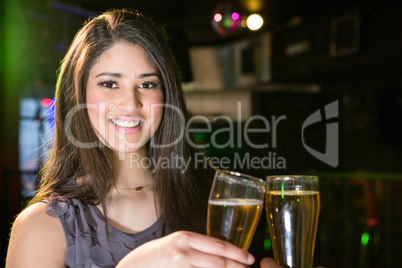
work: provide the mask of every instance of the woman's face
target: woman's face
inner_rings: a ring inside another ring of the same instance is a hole
[[[114,151],[122,153],[128,153],[137,152],[145,156],[145,145],[155,133],[161,122],[163,107],[163,95],[161,81],[156,68],[148,59],[145,52],[140,46],[121,42],[114,45],[100,56],[89,72],[86,90],[87,110],[91,123],[101,142]]]

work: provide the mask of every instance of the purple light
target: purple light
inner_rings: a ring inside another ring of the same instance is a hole
[[[236,21],[237,20],[238,20],[240,16],[237,12],[233,12],[231,15],[232,20]]]

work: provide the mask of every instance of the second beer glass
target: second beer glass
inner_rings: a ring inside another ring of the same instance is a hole
[[[286,268],[312,268],[313,264],[313,254],[318,222],[318,218],[320,206],[318,178],[315,176],[267,176],[266,208],[268,224],[272,241],[274,256],[277,263]]]
[[[263,209],[263,205],[265,190],[265,182],[261,179],[236,172],[230,171],[217,170],[215,176],[213,185],[210,194],[208,208],[207,235],[227,241],[247,251],[249,247]]]

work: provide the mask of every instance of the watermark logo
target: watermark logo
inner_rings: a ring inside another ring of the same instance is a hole
[[[218,115],[213,118],[199,115],[193,116],[186,121],[184,116],[179,108],[168,104],[161,104],[151,105],[148,112],[149,118],[141,122],[142,128],[135,139],[131,139],[124,133],[117,132],[110,126],[109,113],[117,110],[115,105],[100,102],[96,104],[88,103],[78,105],[70,110],[65,120],[65,134],[73,145],[82,148],[103,147],[107,146],[119,151],[119,160],[126,160],[126,153],[135,152],[130,157],[130,165],[148,168],[173,168],[186,170],[191,163],[197,166],[204,166],[208,164],[225,169],[261,169],[270,170],[287,168],[287,157],[280,155],[284,150],[276,150],[281,146],[278,139],[281,134],[288,134],[287,130],[290,123],[287,115],[273,115],[269,117],[261,115],[253,115],[245,121],[241,119],[241,101],[237,105],[238,113],[236,118],[232,118],[225,115]],[[301,151],[305,150],[315,158],[332,167],[337,167],[339,163],[339,124],[337,119],[339,115],[339,101],[336,100],[315,111],[303,121],[297,121],[297,127],[301,126],[301,141],[304,149],[298,144],[296,149]],[[205,163],[205,157],[200,154],[195,155],[192,160],[184,159],[182,155],[166,155],[157,160],[140,158],[135,149],[142,148],[148,141],[151,148],[167,148],[173,146],[184,139],[189,146],[207,151],[211,149],[227,149],[229,153],[222,156],[209,156]],[[97,126],[98,141],[82,142],[75,138],[71,127],[76,113],[85,110],[97,113],[98,122],[91,122]],[[157,114],[154,110],[162,108],[172,114],[178,113],[175,127],[180,128],[180,132],[160,145],[152,134],[156,132],[157,124],[152,124],[156,119]],[[323,153],[306,143],[306,129],[318,123],[325,124],[326,139]],[[191,136],[200,132],[210,139],[194,141]],[[253,148],[253,153],[236,152],[236,148]],[[194,123],[200,123],[199,127]],[[300,133],[295,131],[296,136]],[[219,124],[218,128],[213,126]],[[231,152],[235,152],[232,156]]]
[[[337,167],[339,163],[339,122],[332,122],[326,123],[326,139],[325,152],[323,153],[316,150],[306,144],[305,139],[304,133],[306,128],[312,125],[322,121],[321,108],[312,114],[303,122],[302,129],[302,142],[305,149],[312,155],[319,160],[333,167]],[[329,120],[334,118],[338,118],[339,114],[339,105],[338,101],[334,101],[324,107],[325,120]]]

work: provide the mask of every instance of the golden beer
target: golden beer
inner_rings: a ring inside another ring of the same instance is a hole
[[[313,266],[313,258],[315,241],[318,222],[319,209],[320,205],[318,191],[308,191],[286,190],[284,191],[268,191],[266,194],[266,209],[269,229],[271,237],[275,260],[277,260],[282,267],[309,268]]]
[[[247,251],[250,245],[263,208],[263,200],[253,199],[230,198],[232,199],[217,199],[209,200],[208,209],[208,214],[207,235],[227,241]]]

